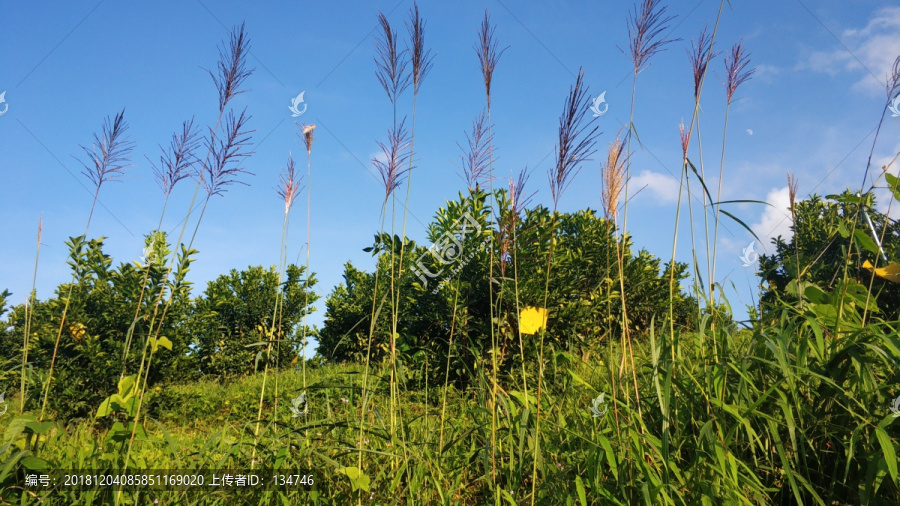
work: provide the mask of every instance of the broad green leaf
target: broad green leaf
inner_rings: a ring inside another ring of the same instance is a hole
[[[861,229],[856,229],[854,232],[854,236],[860,246],[866,250],[874,254],[879,254],[879,249],[875,242]]]
[[[26,414],[16,416],[9,422],[4,435],[4,443],[10,443],[15,439],[25,430],[26,424],[36,421],[36,418],[32,415]]]
[[[96,418],[101,418],[106,416],[113,412],[113,408],[111,402],[111,396],[102,401],[96,414]]]
[[[123,397],[132,394],[133,390],[135,384],[137,379],[137,375],[131,375],[122,378],[118,383],[118,394]]]
[[[350,480],[354,491],[358,490],[369,491],[370,480],[369,476],[357,467],[345,467],[338,470],[347,476]]]
[[[54,422],[46,421],[44,422],[27,422],[25,425],[26,428],[35,434],[43,434],[50,430],[54,426]]]
[[[40,471],[45,470],[49,468],[48,462],[43,459],[30,455],[28,456],[24,457],[21,461],[22,466],[29,470],[34,471]]]
[[[888,183],[889,187],[892,192],[895,199],[900,201],[900,178],[888,173],[885,173],[885,177]]]
[[[840,222],[838,225],[838,231],[841,236],[845,239],[849,237],[850,233],[846,226],[844,222]]]

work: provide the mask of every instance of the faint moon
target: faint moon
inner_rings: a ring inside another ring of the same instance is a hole
[[[754,133],[752,129],[747,129],[746,132],[748,135],[752,136]]]

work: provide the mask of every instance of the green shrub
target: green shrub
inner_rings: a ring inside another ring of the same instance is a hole
[[[195,253],[182,248],[176,260],[177,269],[171,281],[163,282],[170,254],[164,232],[146,235],[145,262],[149,264],[149,274],[142,288],[147,266],[138,261],[121,264],[113,270],[111,257],[103,253],[103,238],[87,240],[82,236],[72,238],[66,243],[70,251],[69,260],[74,276],[66,322],[61,334],[49,402],[50,409],[61,418],[88,416],[116,386],[120,373],[124,371],[136,372],[140,362],[144,339],[150,330],[151,316],[160,294],[175,294],[160,332],[173,343],[172,351],[163,350],[157,356],[150,374],[150,381],[187,379],[196,368],[187,354],[190,334],[184,324],[189,318],[191,307],[189,295],[190,285],[184,278]],[[57,287],[55,296],[45,301],[36,301],[33,307],[32,334],[29,347],[29,367],[46,372],[52,359],[61,317],[70,285],[63,284]],[[14,329],[3,339],[4,352],[21,356],[21,339],[25,324],[24,304],[15,307],[9,319]],[[35,383],[26,395],[31,400],[39,403],[41,384]],[[126,341],[131,324],[134,323],[133,343],[126,354]],[[134,319],[140,301],[139,318]]]
[[[450,364],[450,380],[468,382],[492,349],[489,283],[489,234],[494,234],[494,283],[495,325],[499,324],[498,356],[503,370],[510,371],[521,362],[513,262],[517,262],[519,308],[543,304],[544,274],[551,236],[556,242],[553,255],[554,275],[550,280],[548,338],[558,348],[588,351],[621,328],[621,302],[615,254],[616,239],[613,226],[590,210],[559,214],[554,235],[550,232],[551,212],[542,206],[528,211],[517,223],[515,235],[493,226],[485,202],[489,194],[477,189],[440,209],[428,229],[428,238],[435,246],[435,254],[409,240],[405,248],[403,276],[399,283],[398,347],[410,374],[422,379],[425,368],[439,383],[443,381],[452,329],[453,339]],[[394,248],[394,262],[399,262],[399,240],[383,233],[368,250],[378,255],[378,296],[374,297],[375,275],[345,264],[344,280],[327,296],[324,328],[320,331],[319,354],[329,361],[365,361],[372,313],[378,315],[371,351],[374,364],[387,355],[390,333],[390,248]],[[625,243],[625,282],[630,326],[641,333],[648,329],[652,318],[667,315],[669,267],[660,268],[660,260],[644,250],[633,254],[630,236]],[[677,289],[674,313],[679,326],[690,323],[695,302]],[[502,208],[501,223],[509,211],[505,190],[496,192]],[[675,282],[686,278],[686,264],[676,264]],[[533,339],[526,338],[525,357],[534,356]],[[459,231],[462,223],[470,227],[461,242]]]
[[[205,374],[224,376],[242,375],[261,370],[265,364],[265,341],[278,339],[270,358],[272,363],[288,364],[301,353],[303,331],[299,327],[305,315],[313,310],[312,305],[319,297],[311,290],[316,282],[314,276],[304,279],[304,267],[288,265],[284,282],[279,285],[276,267],[253,266],[241,271],[234,270],[209,282],[203,295],[195,300],[191,326],[194,332],[192,341],[201,371]],[[276,321],[273,325],[275,301],[280,289],[284,295]],[[306,336],[315,338],[315,330],[307,329]],[[308,305],[305,290],[308,281],[309,290]]]
[[[841,283],[846,269],[848,278],[857,284],[868,287],[871,280],[871,294],[879,309],[879,317],[887,321],[900,320],[900,284],[873,275],[862,265],[867,261],[880,267],[885,265],[866,219],[860,212],[864,206],[881,241],[882,247],[890,262],[897,263],[900,256],[900,224],[872,210],[875,206],[875,198],[870,194],[859,197],[848,191],[838,195],[830,195],[824,198],[813,194],[808,200],[797,202],[795,210],[796,220],[792,225],[793,235],[788,243],[781,237],[774,238],[775,254],[760,256],[759,268],[763,283],[762,308],[765,313],[780,308],[778,301],[798,301],[799,297],[796,287],[798,280],[803,282],[804,291],[813,284],[821,291],[830,292]]]

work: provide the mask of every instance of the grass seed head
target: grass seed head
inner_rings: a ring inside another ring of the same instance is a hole
[[[736,91],[739,86],[751,78],[756,69],[748,69],[749,61],[749,53],[745,52],[742,42],[738,42],[732,48],[729,56],[725,57],[726,76],[726,80],[725,84],[726,90],[727,103],[730,104]]]
[[[104,121],[101,135],[93,134],[94,143],[90,148],[81,146],[88,158],[88,162],[80,162],[83,167],[82,174],[89,178],[98,192],[104,182],[120,180],[129,164],[129,156],[134,147],[134,143],[129,140],[126,135],[129,125],[124,119],[124,109],[112,118],[107,117]]]
[[[635,6],[629,16],[627,26],[629,42],[629,55],[632,61],[635,75],[646,69],[652,56],[664,50],[665,46],[681,39],[666,39],[663,33],[667,30],[669,24],[675,17],[665,15],[666,7],[660,6],[658,0],[643,0],[640,4],[640,8]]]
[[[500,50],[498,48],[498,42],[494,37],[496,26],[491,26],[487,9],[478,34],[478,43],[475,48],[481,68],[486,94],[488,106],[490,106],[492,80],[494,71],[496,67],[500,57],[507,48]]]

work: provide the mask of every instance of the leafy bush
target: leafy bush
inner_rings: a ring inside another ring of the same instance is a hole
[[[83,236],[70,238],[67,244],[75,283],[58,285],[55,297],[34,303],[28,366],[46,372],[52,360],[66,298],[72,292],[64,327],[61,331],[56,359],[55,379],[51,382],[50,409],[63,418],[88,415],[109,392],[115,390],[120,372],[137,370],[143,350],[142,345],[153,323],[158,323],[160,317],[152,318],[158,297],[175,293],[160,332],[173,343],[172,350],[159,352],[150,375],[151,380],[188,378],[196,368],[187,354],[191,334],[184,324],[191,313],[190,284],[184,278],[196,252],[183,247],[176,259],[176,267],[172,281],[163,282],[171,254],[163,232],[146,235],[146,248],[143,260],[112,267],[112,259],[103,252],[103,238],[88,240]],[[15,307],[9,318],[14,330],[3,339],[3,353],[21,356],[21,338],[25,325],[24,304]],[[39,403],[41,384],[32,384],[28,397]],[[132,323],[134,327],[131,346],[126,345]]]
[[[860,197],[846,191],[840,195],[830,195],[824,198],[813,194],[808,200],[797,202],[795,209],[795,221],[792,225],[793,235],[788,243],[781,237],[774,238],[775,254],[760,256],[759,269],[764,282],[761,303],[764,313],[779,308],[778,300],[793,302],[811,297],[817,302],[826,293],[841,287],[851,290],[851,294],[864,293],[852,287],[867,287],[858,309],[868,306],[871,313],[877,303],[879,316],[886,321],[900,320],[900,285],[877,276],[863,266],[865,262],[882,267],[885,263],[873,238],[871,228],[860,210],[865,208],[879,237],[885,231],[880,243],[890,262],[897,263],[900,258],[900,224],[874,211],[875,200],[871,193]],[[845,269],[849,282],[842,281]],[[798,280],[803,292],[798,292]],[[866,302],[870,292],[873,299]],[[841,289],[838,294],[847,292]]]
[[[228,376],[247,374],[261,369],[265,363],[265,345],[269,340],[278,342],[270,356],[270,362],[285,365],[297,358],[303,345],[303,329],[298,327],[304,316],[313,310],[311,305],[319,298],[312,290],[316,282],[314,276],[303,279],[305,268],[291,264],[286,268],[286,280],[280,285],[275,267],[253,266],[241,271],[234,270],[210,282],[202,297],[196,299],[192,318],[193,342],[201,371],[205,374]],[[274,310],[279,291],[284,295],[277,316]],[[315,337],[315,330],[307,328],[306,337]],[[305,289],[309,286],[308,300]]]
[[[542,306],[546,265],[551,236],[556,241],[553,254],[554,274],[550,280],[548,337],[558,348],[588,351],[621,326],[621,305],[613,226],[590,210],[557,215],[555,232],[551,233],[551,212],[542,206],[529,211],[515,224],[515,235],[492,224],[486,204],[488,194],[478,189],[441,208],[428,228],[428,239],[435,245],[431,251],[410,241],[405,244],[403,275],[396,287],[400,292],[397,344],[408,367],[421,375],[425,367],[443,383],[452,332],[450,379],[466,382],[492,351],[489,281],[490,234],[494,234],[494,287],[495,321],[501,325],[497,352],[501,369],[508,371],[519,365],[521,353],[518,331],[518,310],[524,306]],[[375,246],[366,249],[378,255],[378,296],[373,296],[376,274],[363,272],[347,262],[343,280],[326,299],[325,325],[321,331],[319,354],[330,361],[366,361],[372,313],[378,316],[370,355],[375,363],[387,355],[390,333],[391,247],[397,272],[401,239],[384,234],[375,237]],[[632,253],[630,237],[625,239],[625,283],[630,325],[639,332],[648,329],[652,317],[668,315],[669,266],[660,271],[660,260],[645,251]],[[694,301],[676,289],[675,313],[679,326],[689,322]],[[505,190],[496,192],[502,209],[501,224],[510,213]],[[676,265],[675,282],[686,278],[686,265]],[[533,356],[536,347],[526,343],[525,356]],[[515,283],[514,270],[518,272],[518,288]],[[459,234],[464,224],[467,233]]]

